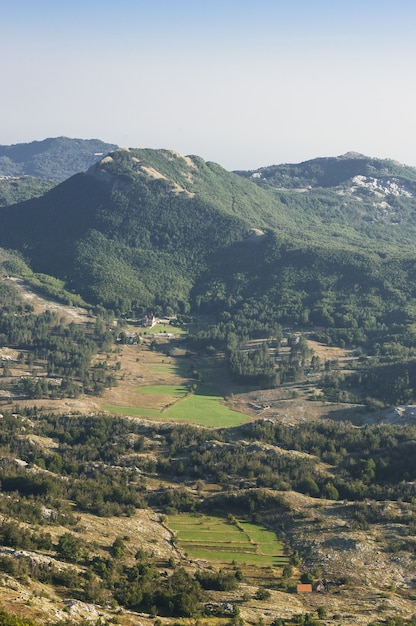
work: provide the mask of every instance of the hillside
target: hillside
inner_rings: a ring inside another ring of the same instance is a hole
[[[49,180],[62,181],[79,172],[86,170],[102,156],[114,149],[117,145],[106,143],[97,139],[73,139],[65,137],[59,137],[25,143],[0,146],[0,178],[4,176],[14,177],[29,176]]]
[[[373,219],[371,211],[380,211],[372,205],[332,191],[315,196],[295,191],[278,192],[271,188],[264,189],[212,163],[206,163],[198,157],[185,157],[168,150],[117,150],[87,171],[62,183],[41,198],[2,210],[3,229],[0,238],[1,245],[23,251],[35,270],[56,275],[65,280],[88,300],[126,311],[130,308],[159,306],[186,309],[192,306],[191,291],[202,274],[214,267],[221,281],[230,281],[230,262],[235,274],[244,275],[250,289],[271,274],[280,273],[287,262],[306,271],[310,280],[315,264],[309,260],[316,257],[321,275],[329,257],[338,265],[359,254],[358,266],[389,263],[390,256],[404,263],[413,256],[416,225],[413,219],[414,197],[397,198],[396,221]],[[409,280],[405,268],[402,281]]]
[[[300,416],[300,397],[275,402],[282,389],[249,393],[256,419],[248,415],[235,426],[213,425],[209,428],[188,423],[196,414],[186,410],[187,401],[200,398],[207,385],[195,380],[192,370],[198,367],[212,384],[224,386],[226,377],[220,355],[187,354],[183,347],[186,329],[167,326],[172,332],[140,328],[132,321],[123,330],[143,333],[137,343],[106,342],[94,359],[93,377],[116,376],[118,384],[98,399],[89,393],[61,399],[57,385],[64,362],[73,359],[61,359],[68,341],[86,341],[104,322],[88,312],[40,298],[19,281],[2,280],[2,321],[27,321],[20,339],[14,334],[14,347],[2,347],[3,391],[12,376],[17,382],[13,399],[1,395],[0,558],[2,573],[0,622],[7,626],[23,626],[3,614],[2,609],[38,624],[62,625],[91,623],[152,626],[156,618],[165,626],[198,619],[205,624],[219,624],[212,611],[225,612],[220,623],[271,624],[281,619],[285,626],[298,626],[302,619],[318,626],[340,623],[346,626],[385,625],[391,619],[411,620],[414,604],[413,577],[415,518],[413,485],[415,436],[414,409],[401,423],[358,426],[337,420],[329,403],[305,402]],[[23,399],[22,384],[31,372],[35,383],[54,382],[54,396]],[[145,399],[155,407],[155,399],[170,408],[149,414],[124,405],[128,402],[139,404]],[[102,404],[110,399],[124,409],[119,415],[102,412]],[[166,395],[194,382],[199,389],[177,398]],[[313,582],[313,593],[296,594],[300,579]],[[47,341],[49,368],[56,357],[55,370],[43,373]],[[246,390],[233,385],[235,402]],[[350,407],[350,413],[363,418],[361,407]],[[325,419],[312,417],[318,403]],[[50,340],[54,337],[60,340],[52,355]]]
[[[0,207],[6,206],[44,195],[44,194],[56,184],[54,181],[48,181],[40,178],[25,176],[0,176]]]
[[[185,314],[211,315],[211,326],[193,337],[195,347],[226,350],[232,375],[243,384],[276,385],[276,370],[265,353],[252,353],[252,362],[240,345],[249,338],[278,338],[280,325],[303,328],[322,341],[357,350],[376,359],[377,369],[360,379],[361,393],[381,400],[387,404],[410,401],[416,394],[412,362],[416,317],[415,241],[416,223],[413,217],[415,199],[410,195],[399,199],[404,204],[397,207],[398,222],[372,219],[370,210],[378,210],[373,200],[360,201],[337,191],[317,189],[317,197],[306,192],[267,189],[196,156],[184,157],[171,150],[116,150],[86,171],[62,182],[40,198],[3,208],[0,246],[21,252],[36,273],[55,276],[65,284],[67,291],[79,294],[91,305],[103,305],[119,315],[139,316],[147,311],[170,315]],[[353,162],[355,173],[370,165],[365,157],[329,160],[332,169]],[[355,392],[340,388],[340,381],[332,380],[327,391],[333,397],[344,393],[353,401]],[[279,377],[301,375],[301,365],[281,365]],[[400,172],[411,184],[409,170],[393,164],[396,179]],[[379,169],[385,172],[390,163],[379,162]],[[385,196],[392,204],[395,196]]]
[[[390,616],[410,619],[413,612],[412,565],[414,513],[406,492],[382,502],[343,495],[341,500],[330,481],[369,448],[376,454],[380,437],[400,446],[400,440],[415,430],[368,429],[364,433],[347,426],[290,428],[259,421],[240,429],[203,430],[193,427],[96,416],[35,414],[28,411],[3,417],[1,519],[0,529],[2,578],[0,598],[3,607],[38,624],[106,624],[153,624],[156,616],[161,624],[187,623],[186,618],[201,619],[206,625],[219,623],[210,610],[226,611],[220,623],[270,623],[281,619],[286,626],[299,624],[299,616],[318,626],[336,622],[348,626],[384,625]],[[336,471],[318,456],[328,457],[324,435],[330,434],[339,443],[333,453],[341,455]],[[296,594],[296,585],[302,576],[313,582],[314,593]],[[325,489],[325,497],[307,494],[318,485]],[[302,452],[286,451],[298,438]],[[275,444],[275,437],[285,438],[284,446]],[[315,447],[310,455],[308,438]],[[356,490],[364,481],[354,480]],[[274,485],[256,486],[274,480]],[[388,443],[384,452],[392,453]]]
[[[252,171],[236,172],[241,176],[254,182],[262,188],[274,191],[277,198],[292,210],[294,206],[301,208],[312,221],[312,229],[323,226],[334,236],[350,239],[356,231],[366,247],[395,246],[412,246],[415,225],[416,197],[416,168],[402,165],[395,161],[370,158],[356,153],[348,153],[339,157],[331,158],[320,158],[298,164],[287,164],[264,167]],[[355,239],[354,244],[360,245],[359,239]]]
[[[393,160],[371,158],[358,153],[350,152],[337,157],[318,158],[297,164],[284,164],[267,166],[248,172],[239,171],[238,174],[250,178],[262,184],[282,189],[295,189],[328,188],[339,187],[356,177],[382,180],[396,178],[413,190],[416,183],[416,169],[399,163]]]
[[[133,151],[118,150],[84,174],[79,174],[56,187],[40,199],[2,209],[3,230],[0,236],[3,246],[24,251],[36,271],[51,273],[68,280],[72,287],[92,300],[126,311],[133,306],[150,307],[157,303],[175,308],[189,306],[189,293],[196,276],[206,266],[209,255],[237,240],[245,239],[253,225],[260,228],[266,224],[266,217],[273,214],[273,198],[249,183],[213,164],[207,164],[197,158],[187,160],[169,151]]]
[[[159,626],[195,623],[264,626],[330,626],[414,626],[415,493],[416,315],[416,265],[411,190],[396,211],[405,229],[390,220],[367,220],[377,199],[359,200],[350,189],[352,179],[336,174],[337,186],[283,189],[223,170],[219,165],[166,150],[116,150],[88,169],[55,186],[41,197],[1,208],[0,257],[1,454],[0,475],[0,625],[9,626],[109,624]],[[363,163],[344,175],[364,176],[367,158],[351,157]],[[299,582],[313,584],[309,593],[295,593]],[[394,202],[387,192],[382,202]]]

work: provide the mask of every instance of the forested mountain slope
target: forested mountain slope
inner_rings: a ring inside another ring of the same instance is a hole
[[[286,164],[263,167],[253,171],[241,171],[237,173],[243,177],[251,180],[263,188],[274,191],[277,198],[292,211],[294,206],[299,213],[304,212],[311,221],[311,228],[315,230],[323,225],[333,237],[353,238],[356,245],[375,248],[408,245],[412,247],[415,232],[416,190],[416,169],[402,165],[392,160],[370,158],[354,153],[348,153],[339,157],[331,158],[320,158],[298,164]],[[354,232],[360,236],[354,238]]]
[[[411,323],[413,312],[416,223],[414,219],[415,201],[412,193],[416,172],[411,168],[402,168],[396,164],[357,156],[319,160],[297,166],[275,166],[239,176],[196,156],[185,157],[169,150],[117,150],[86,171],[65,181],[39,199],[4,208],[1,212],[3,226],[0,238],[1,246],[21,251],[36,271],[58,276],[90,302],[98,302],[122,312],[158,306],[165,310],[229,311],[233,315],[245,305],[257,320],[261,314],[274,321],[308,322],[328,327],[356,329],[371,315],[382,325],[399,316]],[[351,174],[358,178],[371,170],[385,177],[407,192],[364,198],[347,191]],[[279,167],[296,181],[286,185],[286,190],[276,189]],[[344,188],[311,188],[324,180],[343,184]],[[308,190],[302,192],[287,188],[310,182]],[[378,219],[383,210],[387,217]]]
[[[29,176],[42,178],[48,180],[56,180],[61,181],[79,172],[86,170],[102,156],[114,149],[117,145],[107,143],[97,139],[73,139],[65,137],[59,137],[25,143],[0,146],[0,176]]]
[[[23,251],[36,270],[66,278],[76,290],[82,292],[91,300],[125,309],[134,306],[152,306],[157,300],[177,308],[180,300],[186,307],[192,282],[205,263],[209,254],[246,235],[252,222],[262,225],[265,221],[259,216],[262,196],[268,199],[268,194],[260,190],[260,201],[257,188],[220,168],[220,176],[200,159],[187,160],[167,151],[131,151],[119,150],[84,174],[77,175],[57,186],[42,198],[3,209],[2,216],[4,227],[0,236],[3,246]],[[274,198],[269,202],[271,212]]]
[[[51,181],[36,177],[26,176],[6,176],[2,177],[0,174],[0,207],[6,206],[41,196],[54,186],[56,185],[56,181]]]
[[[329,188],[337,187],[356,177],[366,177],[372,179],[396,178],[411,189],[415,190],[416,180],[416,169],[399,163],[393,160],[372,158],[353,152],[349,152],[341,156],[318,158],[297,164],[284,164],[267,166],[247,172],[239,171],[238,174],[245,177],[250,177],[254,180],[276,188],[298,189],[303,188]]]
[[[318,160],[318,174],[312,179],[313,164],[300,164],[292,182],[281,188],[277,165],[273,177],[231,174],[215,164],[166,150],[116,150],[85,172],[65,180],[39,198],[1,208],[0,250],[0,337],[2,352],[1,530],[2,607],[45,624],[46,614],[60,626],[95,618],[104,623],[155,625],[179,618],[211,620],[211,607],[233,608],[223,616],[230,624],[320,624],[334,622],[352,626],[414,624],[415,488],[415,410],[406,411],[411,425],[371,425],[365,420],[388,406],[416,403],[416,269],[413,170],[359,156]],[[221,561],[200,550],[217,542],[217,538],[194,536],[188,551],[172,521],[178,512],[196,531],[203,517],[218,516],[240,532],[247,521],[257,536],[264,536],[263,524],[279,533],[284,560],[266,566],[260,546],[245,534],[234,561],[228,532]],[[214,428],[167,423],[195,417],[196,408],[183,403],[198,399],[207,414],[224,400],[235,408],[247,406],[247,422],[228,429],[221,414]],[[35,300],[23,299],[24,282],[67,303],[86,305],[76,325],[58,309],[35,310]],[[137,328],[139,312],[172,314],[172,333]],[[311,594],[293,594],[299,581],[319,584]],[[102,407],[131,416],[126,419],[99,413]],[[262,567],[255,569],[246,561],[251,553]],[[0,611],[4,624],[18,624]],[[63,406],[62,416],[51,406]]]

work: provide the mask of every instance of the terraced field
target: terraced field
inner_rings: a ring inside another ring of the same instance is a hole
[[[282,567],[288,562],[288,558],[284,553],[284,546],[277,538],[275,533],[261,526],[233,518],[229,519],[205,515],[177,514],[169,517],[169,526],[176,534],[176,541],[179,548],[193,559],[203,559],[221,565],[226,565],[232,562],[241,565],[267,567]]]

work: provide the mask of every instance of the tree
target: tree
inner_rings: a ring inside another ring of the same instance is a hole
[[[121,538],[117,537],[114,541],[110,549],[110,552],[111,556],[115,559],[120,559],[124,557],[125,553],[125,545]]]
[[[82,540],[71,533],[64,533],[59,539],[57,547],[57,551],[60,556],[64,559],[71,562],[78,562],[82,560],[85,554],[85,549]]]
[[[290,564],[286,564],[283,569],[282,573],[282,577],[285,579],[291,578],[293,575],[293,568]]]
[[[317,497],[320,495],[320,491],[318,486],[316,482],[313,478],[309,477],[306,477],[306,478],[302,480],[299,486],[299,490],[303,493],[312,497]]]
[[[256,592],[255,597],[258,600],[268,600],[271,596],[271,594],[269,590],[261,587],[259,587]]]
[[[291,558],[291,562],[293,565],[298,566],[300,563],[300,559],[299,554],[297,550],[294,550],[293,554]]]
[[[314,580],[312,575],[309,573],[306,572],[301,575],[300,580],[302,584],[313,584]]]
[[[331,483],[330,482],[326,484],[325,484],[322,490],[322,496],[326,498],[332,500],[338,500],[339,498],[339,493],[335,486]]]

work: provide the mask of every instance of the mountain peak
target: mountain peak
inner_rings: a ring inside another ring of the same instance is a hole
[[[349,151],[344,154],[340,155],[336,158],[340,160],[345,159],[365,159],[369,158],[361,153],[360,153],[353,151]]]

